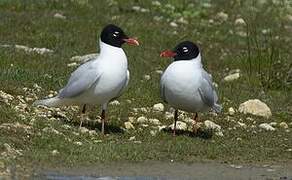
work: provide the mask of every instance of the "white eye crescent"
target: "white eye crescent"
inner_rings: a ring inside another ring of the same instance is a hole
[[[183,52],[186,52],[184,53],[188,52],[188,48],[187,47],[183,47]]]
[[[116,30],[113,34],[114,37],[117,37],[119,34],[118,30],[117,32]]]

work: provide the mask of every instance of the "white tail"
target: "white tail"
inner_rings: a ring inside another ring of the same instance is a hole
[[[58,97],[54,97],[52,98],[41,100],[36,100],[33,104],[33,106],[42,105],[50,107],[57,107],[63,105],[63,99],[61,99]]]

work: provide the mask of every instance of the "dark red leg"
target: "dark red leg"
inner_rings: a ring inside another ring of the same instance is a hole
[[[176,124],[178,117],[178,110],[176,109],[174,113],[174,123],[173,132],[173,136],[176,136]]]
[[[81,111],[81,117],[79,129],[80,127],[81,129],[83,122],[86,110],[86,104],[84,104]]]
[[[197,133],[198,127],[197,126],[197,122],[199,122],[199,120],[198,113],[195,113],[194,120],[195,121],[193,125],[193,132],[196,133]]]
[[[106,117],[105,110],[102,110],[101,116],[102,124],[101,131],[104,136],[104,131],[105,119]]]

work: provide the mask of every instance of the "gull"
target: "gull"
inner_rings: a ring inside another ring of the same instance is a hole
[[[176,124],[178,117],[178,110],[181,110],[193,113],[196,113],[195,118],[194,117],[195,123],[198,119],[198,112],[202,112],[207,111],[211,109],[217,112],[220,112],[222,108],[217,102],[218,98],[217,94],[213,85],[211,75],[206,72],[203,67],[201,61],[201,54],[199,49],[197,45],[190,41],[185,41],[180,43],[172,50],[167,50],[163,51],[160,55],[162,57],[170,57],[174,59],[174,60],[167,68],[162,75],[160,83],[160,90],[161,98],[167,103],[171,105],[175,109],[174,116],[174,123],[173,134],[175,137],[176,129]]]
[[[80,66],[72,73],[66,86],[62,89],[59,92],[56,96],[48,99],[40,100],[35,101],[33,105],[44,105],[50,107],[54,107],[74,105],[79,105],[81,108],[81,115],[80,128],[82,124],[86,110],[86,105],[100,105],[102,110],[101,114],[102,126],[101,131],[103,135],[106,116],[106,112],[108,103],[122,95],[128,84],[130,76],[128,69],[127,56],[121,47],[125,43],[132,45],[139,45],[139,43],[136,39],[128,37],[121,28],[112,24],[110,24],[104,27],[100,35],[100,52],[98,56]]]

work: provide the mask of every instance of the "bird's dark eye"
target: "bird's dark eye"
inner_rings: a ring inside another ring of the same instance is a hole
[[[182,49],[183,53],[188,53],[188,51],[189,51],[187,47],[183,47]]]

